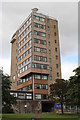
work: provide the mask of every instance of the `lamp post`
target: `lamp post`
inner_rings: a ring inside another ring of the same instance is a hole
[[[25,114],[26,112],[27,105],[25,104],[24,108],[25,106]]]

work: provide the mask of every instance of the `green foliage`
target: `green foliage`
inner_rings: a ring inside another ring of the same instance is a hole
[[[10,77],[7,75],[2,74],[2,113],[13,113],[12,106],[13,103],[16,103],[16,99],[10,94],[10,89],[11,89],[10,85],[11,87]]]
[[[67,103],[66,104],[75,106],[76,104],[77,108],[80,107],[80,66],[74,70],[72,71],[75,72],[75,75],[70,77],[70,79],[66,81],[67,80],[61,79],[57,79],[55,83],[51,85],[50,86],[50,95],[52,99],[57,97],[55,96],[57,96],[60,98],[61,106],[63,106],[63,102]],[[63,112],[63,107],[62,109],[62,114]]]
[[[60,104],[61,102],[61,107],[62,113],[63,115],[63,102],[65,102],[67,90],[67,81],[66,81],[63,79],[56,79],[56,82],[55,83],[50,85],[50,95],[53,100],[54,97],[56,103],[58,101],[57,98],[58,96],[59,100]]]
[[[68,86],[68,90],[67,95],[68,93],[68,98],[71,99],[71,104],[75,105],[80,106],[80,66],[74,70],[72,71],[75,72],[75,75],[70,77]]]

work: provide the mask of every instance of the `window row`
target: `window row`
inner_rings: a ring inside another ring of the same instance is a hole
[[[57,50],[59,49],[55,48],[55,52],[59,51]],[[49,50],[49,54],[51,54],[51,50]]]
[[[31,16],[24,24],[18,31],[18,34],[24,29],[27,24],[31,21]]]
[[[21,34],[18,38],[19,41],[23,36],[24,36],[26,32],[28,32],[29,29],[31,29],[31,25],[29,25]]]
[[[34,60],[39,61],[41,61],[46,62],[47,61],[47,57],[39,56],[34,56]]]
[[[56,60],[58,60],[58,56],[56,54],[55,58],[56,56]],[[51,62],[51,58],[49,58],[49,62]]]
[[[50,40],[48,43],[48,46],[51,46]],[[55,40],[55,45],[57,42],[57,40]]]
[[[18,50],[18,54],[20,54],[24,49],[25,51],[25,47],[26,49],[30,44],[31,46],[31,40],[30,40],[22,47],[20,47],[22,48]]]
[[[57,72],[57,77],[59,77],[59,72]],[[50,80],[52,80],[52,76],[50,76]]]
[[[46,40],[42,40],[34,38],[34,42],[38,44],[46,45]]]
[[[56,28],[56,24],[54,24],[53,26],[54,30]],[[48,26],[48,32],[50,30],[50,26]]]
[[[34,30],[34,34],[37,35],[41,36],[42,37],[46,37],[46,33]]]
[[[27,70],[31,67],[31,64],[30,63],[28,64],[19,70],[19,72],[20,74]]]
[[[35,89],[48,89],[48,85],[46,84],[35,84]]]
[[[52,35],[48,34],[48,38],[52,37],[50,36]],[[56,32],[54,32],[54,36],[56,36]]]
[[[32,57],[31,56],[28,58],[16,67],[18,68],[16,69],[19,69],[28,62],[31,61]]]
[[[41,24],[35,23],[34,22],[34,27],[40,28],[45,30],[46,27],[44,27],[46,26]]]
[[[57,63],[56,66],[57,70],[59,66],[58,65]],[[50,71],[52,71],[52,67],[50,67]]]
[[[22,41],[18,43],[18,47],[19,47],[31,36],[31,32],[30,32],[25,36],[27,37],[25,37],[21,40]]]
[[[17,90],[23,91],[27,91],[32,89],[32,84],[29,85],[24,87],[20,89]]]
[[[48,94],[35,94],[35,99],[48,99]]]
[[[22,57],[23,58],[27,55],[31,53],[31,48],[29,49],[18,58],[18,63],[21,59],[22,61]]]
[[[44,48],[34,47],[34,51],[36,52],[47,53],[47,50]]]
[[[45,18],[34,15],[34,19],[39,20],[37,21],[45,22]]]
[[[33,63],[32,62],[32,66],[33,68],[44,69],[48,70],[49,69],[49,65],[45,64]]]
[[[22,79],[18,81],[17,80],[17,85],[19,85],[23,83],[27,82],[32,79],[32,76],[30,75],[28,76],[27,77]]]
[[[35,79],[41,80],[39,79],[44,80],[48,80],[48,75],[44,75],[36,74],[34,76]]]

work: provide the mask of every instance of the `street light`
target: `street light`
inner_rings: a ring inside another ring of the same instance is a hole
[[[26,112],[27,105],[25,104],[24,108],[25,106],[25,114]]]

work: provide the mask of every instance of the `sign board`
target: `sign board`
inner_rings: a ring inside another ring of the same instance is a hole
[[[55,102],[55,109],[61,109],[61,104],[56,104]]]

